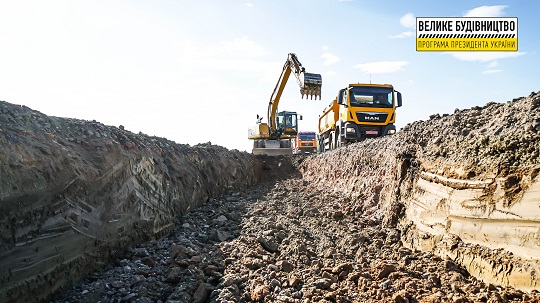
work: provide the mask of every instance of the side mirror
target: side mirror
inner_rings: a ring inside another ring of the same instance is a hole
[[[339,92],[337,98],[336,96],[337,100],[337,103],[341,105],[344,105],[342,101],[343,97],[343,96],[345,89],[341,89]]]
[[[299,120],[303,120],[303,116],[301,115],[297,116],[299,117]]]
[[[402,105],[402,96],[400,92],[397,92],[397,107],[401,107]]]

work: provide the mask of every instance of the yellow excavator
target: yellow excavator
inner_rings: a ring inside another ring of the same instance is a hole
[[[295,139],[298,133],[298,120],[302,120],[302,116],[293,111],[283,111],[278,113],[278,105],[283,91],[291,73],[293,73],[297,79],[302,99],[304,96],[313,98],[313,97],[321,99],[321,93],[322,79],[321,74],[307,73],[294,53],[289,53],[281,74],[279,79],[272,93],[268,107],[268,123],[262,123],[263,117],[257,116],[257,124],[248,129],[248,138],[254,141],[252,154],[281,155],[292,154],[291,141]]]

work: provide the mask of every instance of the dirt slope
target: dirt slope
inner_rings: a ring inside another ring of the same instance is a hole
[[[208,144],[191,147],[160,138],[130,132],[120,128],[108,126],[96,122],[50,117],[26,107],[0,102],[0,261],[0,302],[18,300],[26,302],[33,298],[40,298],[81,278],[97,265],[103,264],[130,245],[166,235],[172,228],[176,218],[205,203],[208,199],[229,191],[253,185],[261,180],[264,163],[251,155]]]
[[[408,125],[395,136],[374,140],[370,140],[306,160],[303,169],[305,180],[319,184],[350,197],[352,201],[345,206],[348,212],[361,213],[367,212],[383,220],[387,226],[399,226],[403,233],[403,241],[410,247],[432,251],[442,256],[447,256],[464,266],[471,273],[483,280],[526,290],[539,289],[540,218],[538,211],[540,207],[540,143],[540,94],[533,93],[528,97],[515,99],[504,104],[492,103],[464,110],[456,110],[453,115],[433,115],[429,121],[421,121]]]
[[[208,144],[192,147],[94,122],[56,118],[4,102],[0,103],[0,220],[1,244],[0,301],[35,301],[46,297],[62,302],[460,302],[538,302],[539,232],[540,94],[532,94],[503,104],[492,103],[410,124],[394,136],[361,142],[327,153],[305,157],[258,157]],[[86,280],[67,293],[55,292],[86,276]],[[94,268],[102,268],[87,276]]]

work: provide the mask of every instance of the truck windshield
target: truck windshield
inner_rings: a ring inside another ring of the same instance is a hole
[[[366,86],[361,87],[353,87],[349,89],[350,99],[350,105],[354,107],[380,107],[391,108],[393,105],[393,93],[391,88],[372,87]]]
[[[308,141],[315,140],[315,134],[300,134],[298,135],[300,140],[304,141]]]

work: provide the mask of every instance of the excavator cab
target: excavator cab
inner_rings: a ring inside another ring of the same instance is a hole
[[[303,117],[294,112],[286,111],[282,111],[277,114],[277,130],[280,135],[289,135],[293,136],[297,135],[298,131],[298,119]]]

